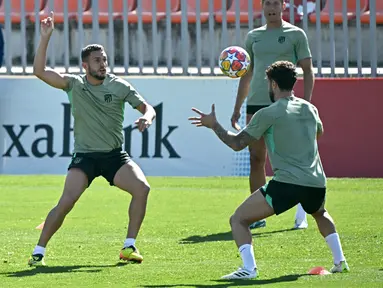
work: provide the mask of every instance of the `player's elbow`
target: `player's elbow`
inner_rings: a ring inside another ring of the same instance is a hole
[[[44,75],[43,77],[43,72],[37,71],[38,72],[34,72],[33,75],[37,77],[39,79],[45,82]]]
[[[305,73],[312,73],[313,71],[312,59],[310,58],[307,58],[300,60],[298,65],[300,66],[304,74]]]
[[[237,145],[233,145],[231,146],[232,150],[233,150],[237,152],[240,151],[239,147]]]
[[[235,151],[238,152],[244,149],[245,147],[247,147],[240,144],[236,143],[232,145],[231,144],[231,148]]]
[[[37,77],[39,77],[40,73],[34,66],[33,68],[33,75]]]
[[[309,75],[313,77],[314,75],[313,66],[311,64],[310,62],[310,64],[302,65],[302,68],[301,66],[303,73],[303,75],[307,77]]]
[[[40,79],[42,79],[44,76],[44,72],[45,74],[46,68],[45,63],[41,63],[37,60],[39,59],[35,59],[33,65],[33,75],[34,75]]]
[[[43,77],[44,70],[42,69],[36,68],[38,67],[33,67],[33,75],[40,79]]]
[[[315,78],[313,69],[312,68],[308,68],[305,70],[303,70],[303,77],[307,77],[305,78],[310,77],[308,78],[313,79]]]

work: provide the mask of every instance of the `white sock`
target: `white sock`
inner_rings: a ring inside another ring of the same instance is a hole
[[[307,222],[307,215],[303,208],[301,204],[300,203],[297,205],[297,209],[295,218],[298,223],[302,223],[303,221]]]
[[[249,244],[245,244],[241,246],[240,245],[239,250],[244,265],[243,268],[249,271],[252,271],[257,268],[255,260],[253,246]]]
[[[124,240],[124,244],[123,248],[130,247],[128,246],[133,246],[135,245],[135,241],[137,241],[133,238],[126,238],[125,242]]]
[[[41,246],[36,245],[33,251],[32,255],[38,254],[42,254],[44,257],[45,253],[46,248]]]
[[[338,264],[342,261],[345,261],[345,259],[342,248],[340,240],[338,233],[333,233],[324,238],[332,252],[334,260],[334,264]]]

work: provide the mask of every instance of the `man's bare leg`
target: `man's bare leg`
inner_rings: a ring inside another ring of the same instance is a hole
[[[150,189],[150,186],[144,174],[138,165],[134,161],[130,161],[121,167],[114,177],[114,185],[131,194],[132,198],[129,208],[129,222],[126,240],[124,242],[123,249],[120,254],[121,259],[130,261],[141,262],[143,259],[139,252],[135,246],[135,242],[146,213],[147,201]]]
[[[45,250],[48,243],[51,238],[57,231],[61,226],[64,220],[67,215],[72,209],[82,194],[88,186],[88,179],[85,173],[81,170],[77,168],[73,168],[69,170],[65,181],[64,188],[62,195],[58,203],[48,214],[45,221],[44,226],[39,239],[38,243],[33,252],[30,260],[29,261],[29,265],[34,266],[38,266],[44,263],[42,259],[45,254]]]
[[[227,275],[223,276],[223,279],[238,279],[253,278],[257,277],[257,269],[252,242],[252,235],[249,228],[249,224],[274,215],[274,210],[259,190],[250,195],[237,209],[230,219],[230,223],[234,240],[239,250],[243,263],[243,267],[236,271]]]
[[[321,234],[324,238],[330,249],[332,253],[334,266],[331,270],[332,273],[344,272],[348,272],[350,270],[345,258],[339,236],[336,230],[334,221],[330,215],[324,207],[325,203],[323,203],[320,209],[316,212],[312,214],[317,224],[319,230]]]
[[[250,192],[253,193],[258,189],[266,184],[266,172],[265,167],[267,152],[266,146],[263,138],[260,139],[249,146],[250,160],[250,174],[249,176]],[[260,220],[250,224],[250,229],[254,229],[264,227],[266,226],[266,219],[258,219]],[[252,118],[253,114],[246,114],[246,123],[248,124]]]

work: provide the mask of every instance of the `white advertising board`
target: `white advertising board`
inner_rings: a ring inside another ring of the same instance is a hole
[[[140,115],[138,111],[134,110],[127,104],[124,124],[125,138],[124,147],[148,176],[221,176],[234,175],[237,154],[227,147],[207,128],[195,128],[187,118],[194,115],[190,107],[196,107],[209,113],[211,105],[215,102],[217,117],[225,128],[230,128],[230,122],[238,81],[225,78],[202,77],[198,78],[158,77],[125,77],[157,111],[157,118],[147,133],[147,141],[143,140],[143,135],[134,128],[134,122]],[[69,101],[65,92],[51,87],[36,78],[12,78],[0,78],[0,85],[2,92],[0,98],[0,150],[1,154],[0,167],[0,174],[65,174],[69,163],[73,146],[72,117],[70,113]]]

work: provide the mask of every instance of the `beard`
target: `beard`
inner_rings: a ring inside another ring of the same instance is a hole
[[[98,72],[94,70],[90,70],[89,72],[90,76],[91,76],[96,79],[99,80],[104,80],[106,78],[106,74],[103,75],[99,74],[98,73]]]
[[[275,101],[275,94],[270,88],[269,91],[269,97],[272,103],[276,102]]]

